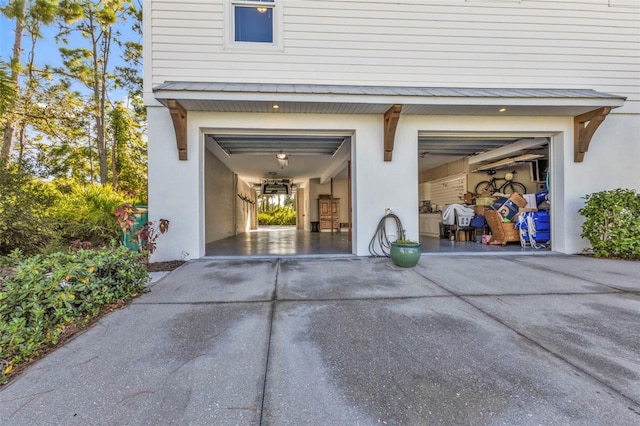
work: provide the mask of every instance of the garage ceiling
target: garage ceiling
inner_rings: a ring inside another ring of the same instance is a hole
[[[485,137],[469,137],[463,138],[459,136],[439,137],[435,137],[419,136],[418,145],[419,156],[423,158],[429,155],[439,155],[468,156],[477,154],[509,144],[522,138],[510,136],[500,137],[491,136]]]
[[[227,155],[274,155],[282,152],[291,155],[326,155],[333,156],[347,139],[343,136],[310,136],[288,135],[226,135],[212,134],[211,137]]]
[[[211,152],[241,179],[249,184],[259,184],[262,179],[285,178],[291,179],[293,183],[301,184],[307,180],[324,176],[331,170],[331,175],[337,179],[346,178],[346,162],[350,159],[351,137],[347,132],[311,132],[307,134],[276,133],[265,130],[256,132],[241,133],[222,131],[210,131],[205,137],[207,149]],[[524,139],[534,140],[530,134],[454,134],[421,132],[418,136],[418,163],[419,171],[424,171],[455,160],[483,153],[488,161],[494,161],[512,155],[521,154],[525,152],[509,150],[508,146]],[[287,166],[281,169],[275,155],[281,153],[287,154],[289,159]],[[548,139],[540,138],[546,143]]]
[[[290,179],[292,183],[300,185],[309,179],[324,177],[346,178],[346,168],[351,149],[351,132],[347,131],[326,132],[318,131],[301,132],[275,131],[266,129],[247,132],[223,131],[211,131],[206,134],[205,143],[207,149],[211,152],[243,181],[251,185],[259,184],[264,179]],[[288,155],[288,164],[282,169],[275,155],[282,153]]]

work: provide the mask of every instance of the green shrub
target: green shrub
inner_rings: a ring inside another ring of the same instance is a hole
[[[114,217],[114,213],[119,206],[125,202],[125,196],[115,191],[109,186],[93,185],[89,184],[83,185],[73,182],[64,182],[56,185],[61,194],[51,211],[51,215],[57,222],[57,227],[60,237],[68,243],[74,240],[81,240],[90,241],[95,245],[103,245],[118,238],[120,229]]]
[[[616,189],[605,191],[589,194],[584,197],[586,201],[584,207],[579,209],[579,213],[586,218],[582,226],[581,237],[585,238],[591,243],[591,249],[596,257],[617,257],[625,259],[640,259],[640,195],[633,190],[625,189]]]
[[[107,305],[123,302],[144,291],[148,276],[139,254],[122,247],[114,249],[84,250],[68,253],[57,253],[47,256],[36,255],[17,263],[11,275],[0,279],[0,383],[6,382],[8,374],[13,367],[38,355],[39,351],[49,346],[57,344],[61,334],[69,324],[84,323],[99,314],[100,310]]]
[[[49,216],[49,209],[57,199],[57,194],[48,186],[39,181],[25,171],[21,171],[13,166],[9,168],[0,167],[0,255],[8,253],[15,249],[19,249],[28,254],[35,253],[56,238],[53,219]]]
[[[258,225],[296,225],[296,212],[293,208],[287,207],[283,207],[279,206],[274,208],[268,212],[258,212]]]

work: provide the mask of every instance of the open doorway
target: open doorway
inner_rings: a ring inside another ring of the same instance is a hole
[[[424,132],[419,134],[418,152],[419,162],[419,219],[420,239],[424,252],[498,252],[544,250],[551,250],[550,225],[550,208],[548,192],[550,158],[549,153],[550,137],[532,134],[437,134]],[[533,226],[538,223],[538,228],[529,230],[527,216],[533,216]],[[501,211],[500,215],[496,215],[488,210]],[[500,209],[502,205],[509,206],[511,210]]]
[[[209,129],[205,132],[204,199],[206,256],[275,256],[329,254],[352,254],[351,243],[347,232],[349,221],[347,199],[342,200],[345,214],[335,213],[336,228],[328,231],[319,227],[319,199],[331,184],[347,173],[351,152],[351,137],[349,132],[310,131]]]

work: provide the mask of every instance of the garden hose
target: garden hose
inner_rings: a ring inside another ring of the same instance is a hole
[[[391,244],[388,238],[387,227],[387,219],[393,219],[396,225],[397,233],[397,240],[404,240],[404,229],[400,220],[394,213],[388,213],[378,223],[376,231],[369,244],[369,251],[372,257],[389,257],[389,255]],[[377,241],[382,253],[378,253],[375,247],[375,242]]]

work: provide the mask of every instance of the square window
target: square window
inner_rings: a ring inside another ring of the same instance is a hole
[[[233,42],[244,43],[253,43],[274,44],[276,23],[276,7],[275,0],[231,0],[232,8],[232,23],[233,27],[231,33]]]
[[[241,42],[273,43],[273,8],[267,7],[256,7],[234,6],[234,41]]]

